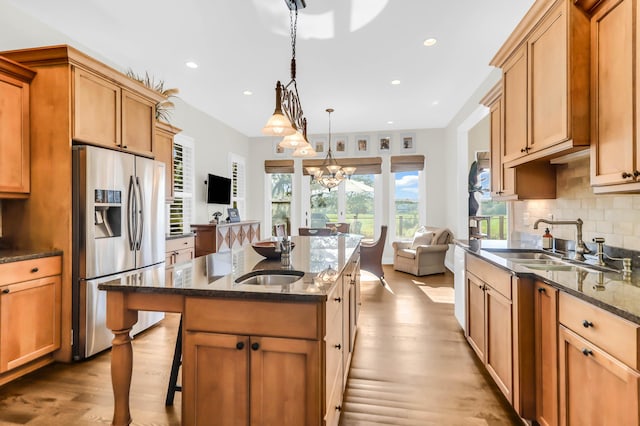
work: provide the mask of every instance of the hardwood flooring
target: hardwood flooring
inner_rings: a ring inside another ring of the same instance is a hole
[[[387,281],[395,294],[388,293],[377,281],[362,280],[363,305],[353,360],[341,417],[341,426],[386,424],[391,425],[517,425],[518,420],[470,349],[453,315],[453,305],[447,303],[446,291],[423,292],[418,285],[442,289],[454,285],[451,273],[420,278],[394,271],[385,265]],[[0,425],[36,425],[41,426],[110,424],[113,407],[109,365],[110,360],[108,350],[88,361],[72,364],[53,364],[0,388]],[[181,394],[177,392],[173,406],[165,407],[164,402],[179,317],[170,313],[162,323],[134,338],[134,374],[131,391],[134,425],[180,425]],[[426,293],[436,294],[435,303]]]

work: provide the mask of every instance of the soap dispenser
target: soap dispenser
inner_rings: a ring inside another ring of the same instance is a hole
[[[542,237],[542,248],[545,249],[552,249],[553,247],[553,237],[550,233],[549,228],[546,228],[545,231],[544,235]]]

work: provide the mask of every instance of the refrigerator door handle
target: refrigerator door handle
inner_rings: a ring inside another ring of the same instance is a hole
[[[143,200],[143,194],[140,182],[139,177],[136,177],[137,194],[138,198],[138,203],[139,222],[137,223],[137,227],[136,250],[140,250],[143,236],[144,224],[144,216],[145,216]]]
[[[137,223],[135,215],[137,210],[135,196],[134,177],[130,175],[129,187],[128,192],[127,215],[127,226],[129,242],[129,246],[131,251],[135,250],[136,245],[134,240],[137,233]]]

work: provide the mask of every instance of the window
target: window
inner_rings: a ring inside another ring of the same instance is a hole
[[[489,216],[488,220],[480,221],[480,233],[487,236],[486,239],[499,240],[505,240],[507,233],[507,209],[505,201],[493,201],[490,196],[491,192],[490,184],[491,180],[490,175],[490,169],[487,168],[480,171],[478,175],[478,179],[482,189],[480,199],[478,215],[485,216]]]
[[[169,205],[168,233],[172,235],[181,234],[189,232],[193,214],[194,163],[194,146],[193,139],[179,134],[174,137],[173,152],[174,194],[174,199]]]
[[[350,223],[350,232],[363,235],[366,238],[374,238],[375,230],[374,211],[375,213],[374,192],[374,174],[367,174],[365,175],[354,175],[348,180],[344,184],[346,196],[346,222]]]
[[[420,218],[419,211],[419,171],[416,170],[412,171],[395,172],[395,219],[396,237],[401,238],[405,238],[412,237],[419,225]]]
[[[273,225],[282,224],[286,224],[287,235],[291,235],[291,210],[292,188],[292,175],[287,173],[275,173],[270,174],[271,182],[271,216]]]
[[[231,207],[237,208],[240,216],[241,220],[246,219],[246,205],[245,198],[246,190],[245,167],[245,159],[242,157],[232,153],[230,155],[229,153],[231,182]]]

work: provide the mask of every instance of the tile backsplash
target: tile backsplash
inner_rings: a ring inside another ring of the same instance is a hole
[[[533,230],[533,224],[537,219],[572,220],[579,218],[583,219],[583,240],[590,243],[593,237],[604,237],[607,245],[632,250],[640,250],[640,194],[593,194],[590,184],[589,156],[557,166],[557,198],[553,200],[514,201],[512,206],[513,228],[512,238],[524,234],[542,235],[547,224],[541,223],[538,230]],[[554,237],[570,240],[575,240],[576,226],[560,225],[551,227],[551,232]]]

